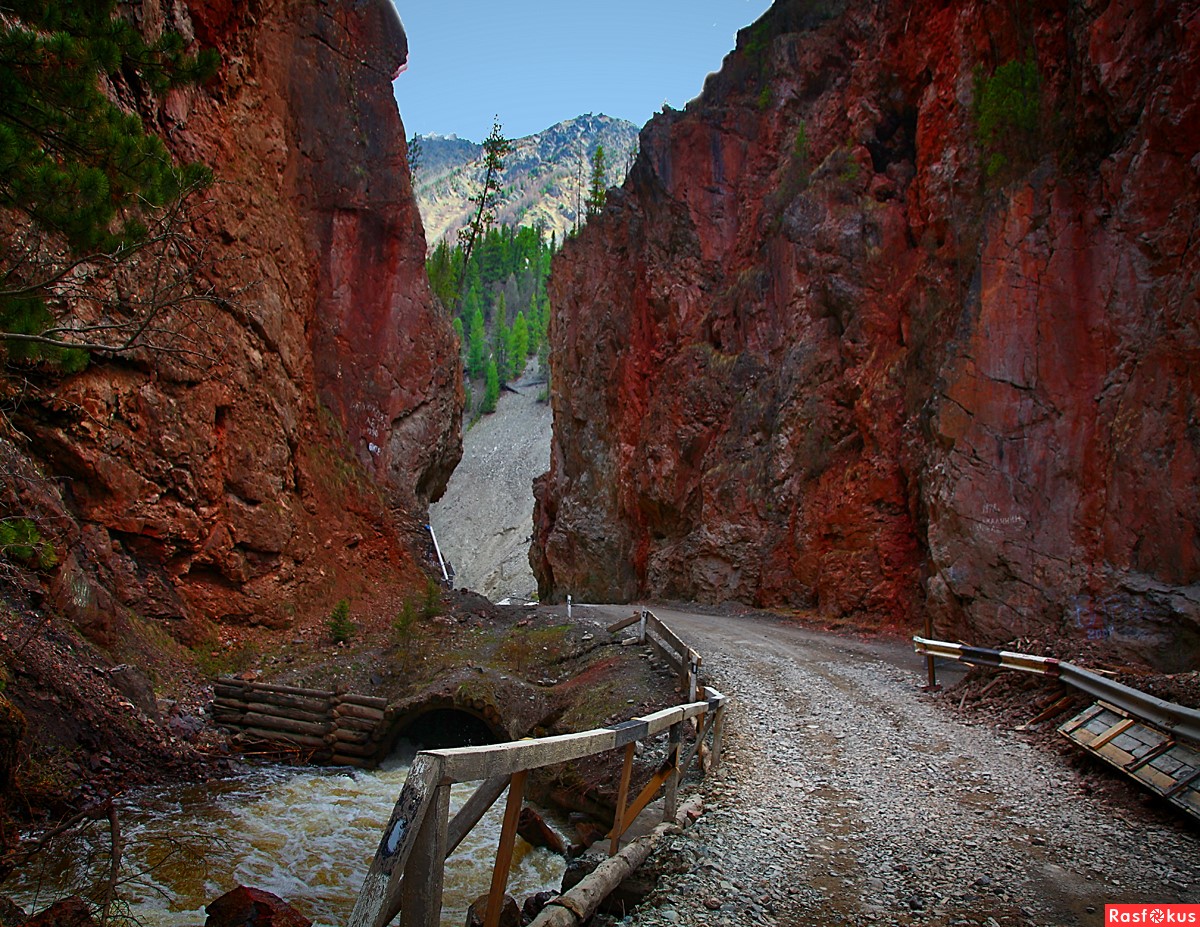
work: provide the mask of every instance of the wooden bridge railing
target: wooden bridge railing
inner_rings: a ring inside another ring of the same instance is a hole
[[[416,756],[361,889],[349,921],[350,927],[383,927],[400,914],[402,927],[435,927],[440,923],[445,860],[506,789],[508,794],[489,895],[485,927],[496,927],[500,915],[526,782],[531,770],[624,748],[624,761],[609,855],[617,853],[621,837],[650,802],[664,788],[664,821],[676,817],[680,781],[709,739],[710,769],[718,764],[727,696],[698,682],[699,657],[650,612],[644,610],[627,622],[618,622],[610,631],[638,623],[642,640],[650,640],[672,665],[685,668],[680,679],[693,696],[689,702],[609,727],[577,733],[491,745],[421,752]],[[628,798],[636,744],[666,731],[669,747],[667,759],[635,799]],[[450,788],[455,782],[484,781],[453,818],[449,817]],[[685,727],[695,720],[695,741],[684,751]]]

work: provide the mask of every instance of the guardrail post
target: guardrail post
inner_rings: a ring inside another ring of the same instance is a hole
[[[647,609],[641,608],[638,626],[638,642],[643,645],[646,643],[647,625]]]
[[[682,736],[683,722],[676,722],[670,726],[668,735],[669,751],[669,758],[672,768],[671,773],[667,781],[664,799],[664,821],[672,821],[676,815],[678,803],[678,790],[681,774],[679,764]]]
[[[498,927],[511,863],[528,772],[524,770],[512,775],[505,811],[499,845],[493,871],[484,923],[484,927]]]
[[[726,706],[722,704],[716,709],[716,714],[714,719],[710,766],[710,771],[715,771],[718,767],[720,761]]]
[[[405,867],[401,890],[400,927],[438,927],[441,919],[450,795],[450,784],[437,786],[428,812],[417,836],[412,853]]]

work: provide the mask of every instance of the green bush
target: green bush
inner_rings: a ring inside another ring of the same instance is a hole
[[[349,601],[343,598],[334,607],[331,613],[327,624],[333,643],[338,644],[348,642],[353,636],[356,626],[349,616]]]
[[[25,518],[0,518],[0,552],[7,558],[41,569],[51,569],[58,564],[57,554],[53,545],[43,537],[32,520]]]
[[[1034,58],[1031,53],[1024,58],[1012,60],[998,67],[989,78],[977,72],[975,98],[976,135],[985,156],[984,170],[988,178],[995,178],[1010,168],[1021,168],[1032,162],[1036,152],[1041,112],[1040,80]]]

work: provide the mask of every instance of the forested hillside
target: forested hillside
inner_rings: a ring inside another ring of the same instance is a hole
[[[444,240],[437,245],[427,262],[428,277],[435,294],[454,317],[454,326],[459,336],[466,384],[466,416],[471,417],[494,411],[501,383],[519,378],[531,358],[539,357],[545,370],[549,305],[546,287],[552,253],[557,249],[557,237],[552,233],[548,239],[542,229],[503,225],[486,230],[468,258],[463,244],[449,246]]]

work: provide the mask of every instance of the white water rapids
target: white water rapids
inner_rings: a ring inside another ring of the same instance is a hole
[[[265,767],[234,778],[169,790],[141,792],[122,804],[119,814],[124,850],[120,896],[129,906],[127,913],[145,927],[193,927],[205,921],[204,905],[240,884],[269,891],[284,899],[320,927],[345,924],[408,770],[407,764],[397,764],[375,771],[321,768]],[[443,927],[460,927],[470,902],[488,890],[504,802],[503,796],[446,862]],[[40,911],[80,882],[79,869],[89,849],[79,846],[23,873],[20,886],[6,885],[2,889],[31,913]],[[515,861],[509,877],[509,893],[519,900],[537,891],[560,887],[563,860],[544,849],[534,850],[518,838]],[[93,831],[101,853],[81,883],[94,885],[107,877],[107,827]],[[451,814],[472,794],[475,784],[461,784],[452,789]]]

